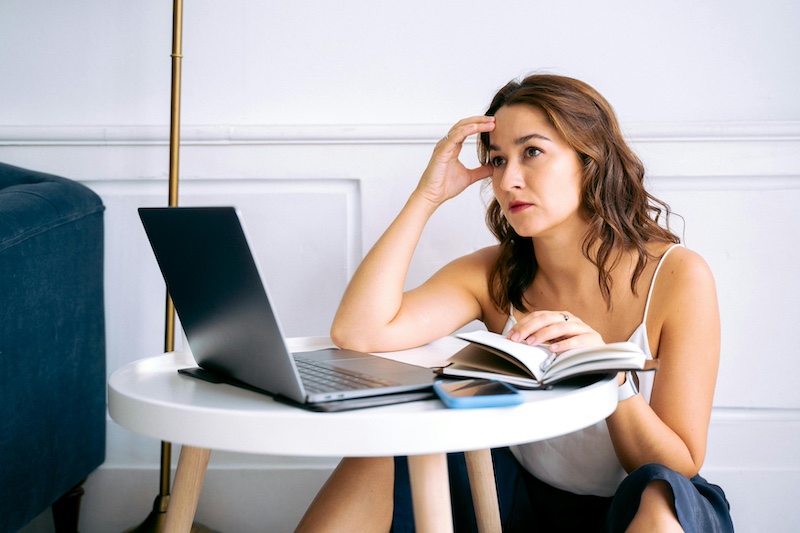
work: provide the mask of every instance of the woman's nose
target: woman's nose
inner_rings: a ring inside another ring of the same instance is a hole
[[[501,170],[502,173],[500,177],[500,185],[503,190],[509,190],[522,188],[524,185],[524,177],[520,166],[512,162],[507,162]]]

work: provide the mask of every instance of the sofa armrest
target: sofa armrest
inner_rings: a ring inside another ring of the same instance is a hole
[[[103,206],[99,197],[87,187],[67,179],[0,164],[0,337],[0,455],[0,531],[14,531],[34,518],[101,464],[105,453],[106,395],[105,340],[103,277]]]

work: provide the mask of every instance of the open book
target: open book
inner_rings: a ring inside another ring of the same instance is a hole
[[[655,366],[635,343],[628,342],[612,343],[590,348],[565,351],[554,358],[546,345],[532,346],[512,341],[501,335],[483,330],[455,335],[471,343],[448,359],[450,363],[439,372],[448,376],[493,379],[503,381],[522,388],[545,388],[559,381],[581,375],[607,373],[630,370],[654,370]]]

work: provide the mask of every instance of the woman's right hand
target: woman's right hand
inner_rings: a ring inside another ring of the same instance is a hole
[[[467,169],[459,159],[460,152],[464,142],[469,136],[492,131],[495,125],[495,117],[487,116],[477,116],[461,120],[455,124],[444,138],[439,141],[434,149],[432,156],[415,192],[434,204],[438,205],[456,196],[472,184],[492,175],[492,165],[485,165],[472,169]]]

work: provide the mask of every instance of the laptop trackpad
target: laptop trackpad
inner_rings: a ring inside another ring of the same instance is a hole
[[[307,352],[301,352],[296,354],[306,359],[311,359],[317,361],[337,361],[353,359],[360,360],[374,358],[375,356],[366,353],[342,349],[324,349],[320,350]]]
[[[303,358],[311,358],[323,362],[331,367],[345,371],[371,375],[385,379],[403,382],[411,381],[426,383],[429,375],[432,383],[436,375],[432,370],[384,358],[365,353],[347,350],[330,349],[302,353]]]
[[[400,384],[412,382],[413,383],[427,383],[427,378],[429,375],[432,383],[435,375],[432,370],[374,356],[369,358],[332,361],[325,362],[335,369],[369,375],[374,377],[396,382]]]

